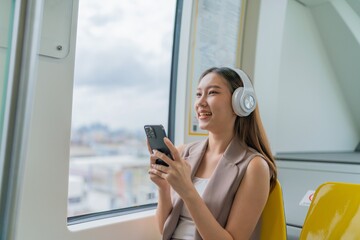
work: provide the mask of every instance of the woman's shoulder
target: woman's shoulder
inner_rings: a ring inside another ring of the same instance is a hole
[[[251,160],[248,165],[248,170],[249,168],[251,172],[252,171],[256,172],[260,171],[264,172],[265,171],[269,171],[269,167],[267,161],[260,155],[255,155]]]
[[[246,154],[249,159],[250,157],[250,160],[255,158],[259,158],[265,160],[265,157],[258,151],[256,149],[249,146],[245,144]]]

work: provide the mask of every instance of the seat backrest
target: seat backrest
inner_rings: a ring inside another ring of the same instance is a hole
[[[300,238],[301,240],[308,239],[345,239],[349,240],[354,239],[360,239],[360,184],[333,182],[329,182],[321,185],[317,188],[312,199],[301,233]]]
[[[285,214],[284,209],[283,198],[281,186],[278,179],[274,188],[271,192],[269,196],[261,217],[261,240],[286,240],[286,229]]]

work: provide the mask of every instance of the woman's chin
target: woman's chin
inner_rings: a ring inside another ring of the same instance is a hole
[[[208,125],[206,124],[201,124],[200,122],[199,127],[201,130],[208,130]]]

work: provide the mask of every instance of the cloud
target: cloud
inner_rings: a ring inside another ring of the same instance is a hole
[[[156,4],[150,1],[134,0],[127,1],[109,0],[105,2],[91,0],[80,1],[75,66],[75,76],[73,106],[73,127],[99,122],[103,122],[114,128],[124,127],[133,128],[142,128],[143,124],[156,123],[167,125],[172,42],[175,10],[175,0],[157,0]]]
[[[154,84],[159,84],[159,81],[167,81],[170,76],[171,53],[172,41],[173,21],[168,21],[173,18],[170,13],[164,10],[160,13],[160,7],[156,7],[145,1],[140,2],[144,7],[135,4],[140,1],[132,1],[128,2],[120,1],[109,1],[115,5],[107,4],[99,4],[99,2],[83,1],[80,10],[78,34],[78,40],[76,57],[75,82],[76,85],[98,85],[102,87],[115,86],[113,85],[131,86],[135,83],[142,82],[149,85]],[[170,10],[169,1],[166,1]],[[156,4],[161,6],[161,3]]]

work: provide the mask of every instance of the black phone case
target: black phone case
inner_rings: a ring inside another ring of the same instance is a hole
[[[151,149],[154,150],[154,149],[160,151],[165,154],[172,159],[171,153],[167,146],[165,144],[163,140],[166,135],[165,128],[161,125],[145,125],[144,127],[147,138]],[[169,166],[163,160],[159,159],[157,159],[155,164],[160,164],[165,166]]]

